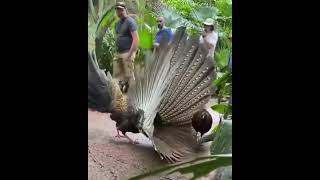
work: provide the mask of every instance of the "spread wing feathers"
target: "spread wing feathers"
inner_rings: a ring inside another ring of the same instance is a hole
[[[110,74],[106,75],[103,70],[99,69],[98,62],[97,64],[95,53],[90,53],[88,50],[88,107],[92,109],[96,110],[100,112],[110,112],[111,108],[112,99],[111,94],[111,84],[112,78]]]
[[[143,117],[138,126],[141,129],[146,133],[151,140],[153,135],[154,125],[154,119],[159,108],[160,103],[170,82],[173,77],[173,74],[177,66],[171,66],[170,63],[175,54],[179,50],[178,45],[181,40],[181,35],[184,34],[185,28],[180,28],[175,35],[174,40],[171,45],[168,45],[168,41],[166,39],[162,39],[159,50],[160,51],[148,56],[147,55],[145,62],[146,62],[143,75],[137,77],[134,85],[129,89],[128,94],[128,99],[131,106],[137,110],[143,110]]]
[[[212,85],[212,80],[215,76],[213,59],[206,56],[208,52],[204,45],[199,43],[198,37],[189,39],[186,47],[183,53],[183,57],[180,56],[179,63],[178,61],[179,66],[168,90],[161,104],[159,112],[160,116],[162,120],[161,124],[176,124],[174,125],[190,124],[194,113],[203,108],[203,106],[210,100],[210,96],[214,93]]]
[[[155,150],[157,150],[160,155],[162,159],[166,159],[168,162],[172,163],[180,161],[182,158],[191,157],[198,147],[198,145],[192,127],[188,125],[186,126],[160,126],[162,125],[155,127],[153,140],[154,142],[154,146]]]

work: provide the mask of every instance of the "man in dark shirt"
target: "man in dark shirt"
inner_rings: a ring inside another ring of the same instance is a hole
[[[170,43],[173,37],[171,29],[167,27],[165,27],[165,21],[163,17],[158,17],[157,21],[159,30],[156,35],[154,46],[154,47],[156,50],[159,46],[162,38],[167,38],[168,42]]]
[[[132,18],[127,15],[125,5],[122,1],[116,4],[116,12],[119,19],[115,24],[116,38],[116,52],[113,63],[113,78],[119,80],[120,87],[122,91],[126,92],[129,86],[133,83],[135,79],[134,74],[134,61],[137,49],[138,43],[138,39],[137,28],[136,24]]]

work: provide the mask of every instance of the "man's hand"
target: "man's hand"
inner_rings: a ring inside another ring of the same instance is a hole
[[[131,61],[131,57],[133,53],[128,53],[128,54],[127,58],[126,56],[124,60],[127,61]]]
[[[159,43],[154,43],[154,47],[157,48],[159,47]]]

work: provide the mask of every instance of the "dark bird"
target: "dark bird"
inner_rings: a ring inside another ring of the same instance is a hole
[[[155,150],[159,153],[160,157],[165,159],[169,162],[175,162],[195,152],[199,145],[194,135],[194,130],[192,124],[192,119],[195,113],[203,109],[205,104],[210,100],[211,96],[214,92],[212,85],[212,81],[215,75],[213,60],[206,56],[208,52],[204,45],[199,43],[199,36],[194,36],[188,37],[184,27],[177,29],[171,44],[164,41],[160,44],[160,50],[146,57],[144,71],[136,77],[135,84],[129,88],[126,96],[122,94],[117,83],[112,80],[109,73],[108,76],[97,73],[100,70],[88,71],[98,74],[92,77],[105,80],[99,80],[98,88],[88,87],[88,89],[99,90],[99,93],[88,91],[94,95],[88,94],[88,106],[96,109],[99,108],[107,112],[111,112],[111,119],[115,121],[117,127],[125,136],[125,132],[142,133],[151,140]],[[96,63],[93,58],[92,60],[89,55],[89,63]],[[91,97],[99,97],[95,94],[100,94],[101,99]],[[98,80],[89,79],[89,81],[98,82]],[[89,84],[95,86],[93,82]],[[91,66],[96,68],[98,66]]]

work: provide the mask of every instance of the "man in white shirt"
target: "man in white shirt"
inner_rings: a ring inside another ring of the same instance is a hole
[[[209,50],[208,55],[210,57],[214,57],[214,53],[218,39],[218,33],[214,31],[214,20],[211,18],[207,18],[205,22],[203,23],[204,25],[204,32],[203,32],[201,37],[200,38],[200,43],[204,43],[205,47]]]

